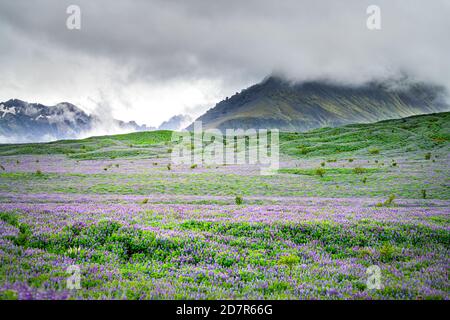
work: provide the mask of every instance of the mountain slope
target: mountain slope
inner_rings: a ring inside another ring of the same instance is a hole
[[[80,134],[87,133],[94,129],[100,125],[117,127],[119,129],[131,132],[136,131],[148,130],[152,129],[145,126],[140,126],[133,122],[125,122],[117,120],[112,120],[108,123],[104,123],[104,121],[98,117],[89,115],[74,105],[66,102],[60,103],[54,106],[47,106],[37,103],[30,103],[16,99],[12,99],[5,102],[0,103],[0,138],[3,137],[0,142],[29,142],[46,141],[79,137]]]
[[[240,92],[220,102],[196,120],[202,121],[204,128],[218,128],[222,130],[229,128],[277,128],[283,131],[303,131],[327,126],[332,127],[353,123],[366,123],[395,118],[400,118],[420,114],[424,114],[449,110],[449,106],[444,101],[444,88],[420,84],[412,85],[405,89],[389,89],[387,85],[372,83],[359,87],[343,86],[321,82],[307,82],[299,84],[292,84],[278,77],[270,77],[262,82]],[[192,123],[187,129],[192,130]]]
[[[180,114],[181,115],[176,115],[172,117],[168,120],[163,122],[158,128],[158,130],[170,130],[179,131],[183,129],[192,122],[192,118],[188,115],[184,115]]]

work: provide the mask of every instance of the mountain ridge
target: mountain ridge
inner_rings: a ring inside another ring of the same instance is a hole
[[[10,140],[29,142],[47,141],[72,138],[77,138],[81,135],[86,135],[100,127],[112,127],[122,131],[142,131],[151,130],[155,129],[144,125],[140,126],[134,121],[126,122],[114,119],[109,119],[107,123],[100,116],[87,114],[82,110],[73,104],[66,102],[62,102],[52,106],[44,105],[40,103],[29,103],[25,101],[17,99],[11,99],[0,103],[0,137],[7,141]]]
[[[183,129],[189,124],[192,122],[192,118],[188,115],[179,114],[173,116],[169,119],[165,121],[162,122],[158,128],[158,130],[168,130],[179,131]]]
[[[217,128],[223,130],[229,128],[235,129],[239,128],[246,129],[277,128],[283,131],[304,131],[327,126],[334,127],[354,123],[368,123],[377,121],[445,111],[450,109],[444,98],[446,93],[443,87],[417,83],[402,88],[388,87],[391,85],[374,82],[359,86],[340,85],[326,82],[313,81],[300,83],[292,83],[280,77],[270,76],[259,83],[249,87],[234,95],[219,102],[195,121],[201,121],[204,128]],[[192,130],[192,124],[185,129]]]

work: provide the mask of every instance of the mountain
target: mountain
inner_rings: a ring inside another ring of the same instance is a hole
[[[141,131],[155,129],[137,125],[135,122],[125,122],[113,119],[107,123],[97,116],[87,114],[76,106],[65,101],[54,106],[48,106],[37,103],[30,103],[16,99],[12,99],[5,102],[0,103],[0,143],[17,142],[30,142],[47,141],[61,139],[76,138],[81,135],[85,135],[91,132],[98,132],[98,127],[112,127],[125,132]]]
[[[401,118],[421,114],[425,114],[450,110],[444,98],[446,93],[443,87],[434,86],[420,83],[404,85],[397,83],[370,83],[359,86],[340,85],[324,82],[305,82],[296,84],[275,76],[270,76],[260,83],[252,86],[220,102],[197,119],[202,122],[204,129],[217,128],[223,130],[229,128],[257,129],[262,128],[277,128],[282,131],[304,131],[321,127],[332,127],[355,123],[369,123],[388,119]],[[186,130],[193,130],[192,123]]]
[[[168,120],[163,122],[158,128],[158,130],[168,130],[179,131],[183,129],[192,122],[192,118],[187,115],[183,115],[179,114],[181,115],[176,115],[172,117]]]

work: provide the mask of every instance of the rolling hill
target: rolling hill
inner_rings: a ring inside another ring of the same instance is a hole
[[[326,157],[330,156],[337,157],[349,155],[367,155],[376,150],[382,155],[388,153],[405,153],[417,151],[441,150],[444,154],[448,152],[450,137],[450,112],[414,116],[402,119],[388,120],[367,124],[353,124],[335,128],[327,127],[313,130],[305,133],[293,132],[280,132],[280,153],[296,158]],[[24,154],[63,154],[70,158],[82,160],[91,159],[140,158],[170,157],[172,131],[164,130],[141,132],[108,136],[101,136],[78,140],[64,140],[46,143],[14,144],[6,144],[0,145],[0,156],[4,156]]]

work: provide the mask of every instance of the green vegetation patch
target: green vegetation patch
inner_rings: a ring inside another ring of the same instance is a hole
[[[350,174],[359,174],[364,173],[368,174],[378,172],[382,170],[378,168],[363,168],[357,167],[355,168],[321,168],[315,169],[285,168],[279,169],[277,172],[282,173],[313,176],[317,175],[321,176],[331,174],[331,175]]]

